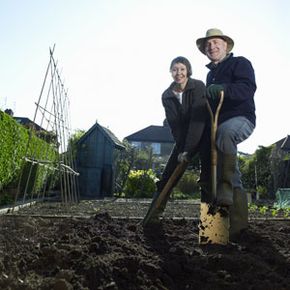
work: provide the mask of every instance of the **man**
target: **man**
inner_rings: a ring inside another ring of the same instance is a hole
[[[213,28],[207,31],[205,37],[196,40],[196,44],[199,50],[209,58],[210,62],[207,66],[210,70],[207,76],[206,85],[207,97],[214,112],[222,90],[224,93],[224,101],[220,112],[217,132],[216,145],[218,152],[218,178],[216,203],[221,206],[229,207],[230,211],[230,238],[239,234],[243,229],[247,228],[248,220],[247,196],[243,189],[241,180],[241,176],[237,162],[237,145],[249,137],[252,133],[255,127],[256,122],[254,96],[256,90],[256,86],[254,70],[249,60],[240,56],[235,58],[231,51],[234,45],[233,39],[228,36],[223,34],[221,30]],[[203,173],[202,176],[210,176]],[[210,152],[209,148],[206,152]],[[211,170],[207,167],[207,171]]]

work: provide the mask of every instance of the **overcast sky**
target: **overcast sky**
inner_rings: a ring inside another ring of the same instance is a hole
[[[235,40],[234,55],[246,56],[252,63],[256,73],[257,89],[255,96],[256,104],[257,126],[252,136],[246,141],[239,145],[239,151],[253,153],[260,145],[267,146],[285,137],[290,134],[289,109],[290,90],[289,85],[290,69],[289,52],[290,2],[286,0],[247,0],[241,1],[217,0],[175,0],[81,0],[0,0],[0,81],[0,109],[12,108],[15,116],[33,118],[47,65],[49,60],[49,48],[55,44],[55,55],[70,101],[71,126],[73,130],[79,129],[88,130],[97,121],[103,126],[107,127],[121,140],[125,137],[150,125],[162,125],[165,116],[161,101],[161,95],[170,83],[169,64],[174,57],[181,55],[186,57],[191,61],[193,68],[193,77],[205,81],[208,59],[200,53],[195,44],[196,39],[204,36],[208,28],[217,27]]]

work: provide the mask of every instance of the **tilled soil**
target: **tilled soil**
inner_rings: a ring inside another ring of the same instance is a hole
[[[124,289],[159,289],[209,289],[242,289],[285,290],[290,288],[290,220],[263,218],[252,213],[248,231],[244,232],[239,241],[225,246],[215,245],[198,245],[198,214],[199,210],[197,202],[170,202],[160,224],[144,228],[140,222],[149,207],[148,201],[103,201],[86,201],[73,205],[64,205],[60,203],[44,203],[24,208],[19,211],[0,216],[0,289],[22,290],[31,289],[43,290]]]

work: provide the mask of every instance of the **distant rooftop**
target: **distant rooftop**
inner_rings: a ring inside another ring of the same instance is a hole
[[[159,142],[166,143],[174,143],[174,140],[169,127],[167,126],[161,126],[151,125],[124,138],[130,141],[148,142],[157,143],[161,143]]]
[[[15,119],[17,123],[22,124],[20,125],[28,126],[32,124],[34,129],[34,130],[39,131],[46,131],[46,130],[37,124],[33,122],[33,121],[26,117],[13,117],[13,119]]]

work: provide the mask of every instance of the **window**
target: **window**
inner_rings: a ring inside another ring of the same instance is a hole
[[[141,149],[141,142],[133,141],[132,140],[131,145],[136,148]]]
[[[151,145],[153,152],[151,153],[155,154],[160,155],[161,151],[161,144],[159,143],[152,143]]]

